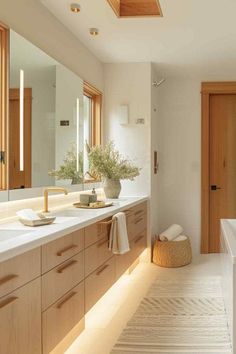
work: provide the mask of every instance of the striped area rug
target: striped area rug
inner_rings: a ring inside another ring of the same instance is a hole
[[[113,349],[111,354],[146,354],[153,353],[182,354],[186,353],[197,354],[215,354],[228,353],[232,354],[231,345],[224,303],[222,297],[220,277],[187,279],[181,278],[171,280],[157,279],[149,290],[147,295],[142,301],[133,317],[128,323]]]

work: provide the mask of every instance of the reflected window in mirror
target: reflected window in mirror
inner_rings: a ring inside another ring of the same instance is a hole
[[[8,28],[0,24],[0,191],[8,189],[7,178],[7,114],[8,100],[7,96],[8,78],[8,50],[9,36],[9,32]]]
[[[101,119],[102,93],[87,82],[84,82],[84,95],[83,99],[84,107],[84,141],[91,147],[97,145],[101,145]],[[84,166],[85,176],[84,181],[85,183],[94,182],[94,177],[90,175],[89,170],[89,163],[86,148],[84,151]]]

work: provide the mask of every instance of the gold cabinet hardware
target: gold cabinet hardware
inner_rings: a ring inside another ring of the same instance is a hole
[[[73,297],[78,293],[75,292],[70,293],[66,298],[65,298],[57,305],[57,309],[61,309],[63,306],[65,304]]]
[[[14,302],[19,298],[16,297],[11,297],[5,300],[0,303],[0,309],[2,309]]]
[[[75,260],[73,260],[71,261],[65,265],[61,267],[57,270],[58,271],[56,272],[61,274],[69,268],[77,263],[77,261]]]
[[[59,257],[64,255],[66,253],[78,247],[77,245],[71,245],[67,247],[62,250],[57,252],[57,256],[59,256]]]
[[[106,264],[107,265],[105,265],[96,272],[96,276],[97,274],[98,276],[110,266]]]
[[[11,274],[9,275],[8,275],[0,279],[0,286],[18,277],[19,276],[15,274]]]

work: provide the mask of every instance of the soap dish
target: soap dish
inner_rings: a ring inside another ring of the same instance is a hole
[[[55,221],[56,217],[46,217],[42,214],[39,213],[38,215],[40,218],[40,220],[27,220],[20,218],[19,219],[19,220],[23,225],[33,227],[42,226],[51,224]]]

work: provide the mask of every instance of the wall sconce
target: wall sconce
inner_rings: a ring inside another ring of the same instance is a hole
[[[19,110],[20,130],[20,171],[24,171],[24,72],[21,68],[20,73],[20,106]]]

